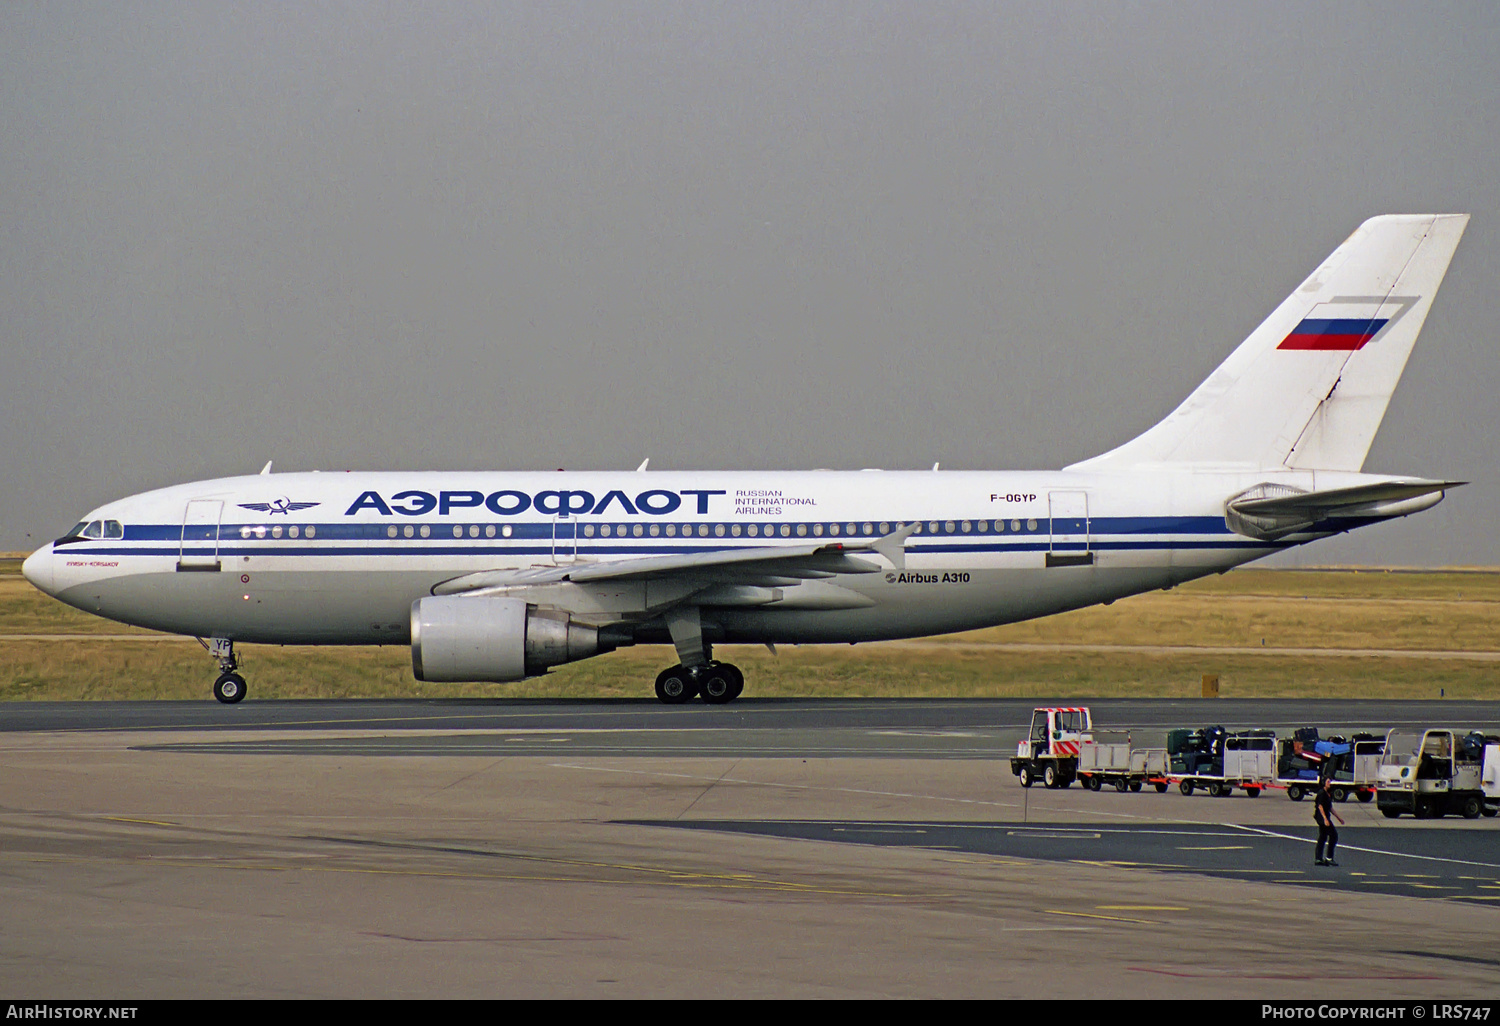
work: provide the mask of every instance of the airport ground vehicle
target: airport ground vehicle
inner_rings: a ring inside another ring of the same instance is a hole
[[[1396,728],[1388,734],[1379,768],[1377,806],[1388,819],[1410,814],[1418,818],[1438,818],[1451,812],[1471,819],[1500,812],[1500,736],[1452,728],[1431,728],[1422,733]]]
[[[1335,801],[1342,802],[1353,796],[1364,803],[1374,799],[1379,773],[1380,755],[1384,751],[1385,739],[1368,734],[1355,734],[1347,739],[1341,736],[1321,739],[1315,726],[1298,729],[1292,738],[1278,738],[1276,745],[1276,785],[1285,787],[1289,798],[1297,802],[1317,790],[1326,776],[1333,780],[1331,795]]]
[[[1118,792],[1140,792],[1146,783],[1153,783],[1159,792],[1166,791],[1167,755],[1165,748],[1133,748],[1128,732],[1111,732],[1112,736],[1102,738],[1097,730],[1091,739],[1082,744],[1076,775],[1083,786],[1095,791],[1112,784]]]
[[[1092,721],[1088,707],[1046,707],[1035,709],[1027,735],[1019,744],[1016,756],[1011,759],[1011,768],[1023,787],[1029,787],[1039,779],[1049,788],[1068,787],[1077,776],[1081,748],[1092,740]]]
[[[1221,725],[1193,730],[1184,728],[1167,732],[1167,782],[1176,783],[1182,795],[1190,795],[1200,787],[1216,798],[1227,796],[1237,788],[1243,789],[1248,797],[1256,797],[1275,780],[1274,762],[1276,738],[1273,730],[1255,729],[1229,733]]]

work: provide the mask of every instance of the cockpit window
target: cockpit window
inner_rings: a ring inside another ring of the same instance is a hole
[[[80,533],[84,538],[95,539],[101,538],[103,534],[103,527],[101,521],[92,521],[87,524]]]
[[[69,530],[64,537],[83,537],[83,533],[87,526],[87,522],[80,522]]]
[[[123,527],[120,521],[114,520],[106,520],[103,524],[103,537],[106,539],[123,539]]]

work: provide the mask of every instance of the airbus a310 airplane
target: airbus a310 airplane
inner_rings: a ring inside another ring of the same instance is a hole
[[[960,631],[1034,618],[1189,581],[1302,543],[1431,507],[1459,482],[1360,473],[1366,454],[1468,220],[1467,215],[1388,215],[1366,221],[1176,409],[1152,429],[1110,452],[1054,472],[266,473],[168,487],[108,503],[24,561],[24,575],[39,589],[77,608],[123,622],[204,639],[222,670],[213,688],[220,702],[235,703],[246,694],[234,644],[409,644],[417,680],[508,682],[635,643],[671,643],[679,660],[655,680],[662,702],[731,702],[744,688],[741,671],[712,657],[719,643],[855,643]]]

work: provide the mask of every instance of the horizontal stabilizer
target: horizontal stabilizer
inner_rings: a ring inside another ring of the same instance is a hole
[[[1226,504],[1226,523],[1236,532],[1263,540],[1273,540],[1309,527],[1325,519],[1356,517],[1387,517],[1402,516],[1428,508],[1442,499],[1446,491],[1468,482],[1418,479],[1397,479],[1322,491],[1300,491],[1284,485],[1260,485],[1230,499]]]

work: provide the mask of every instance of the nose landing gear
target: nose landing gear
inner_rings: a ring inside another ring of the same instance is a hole
[[[248,691],[245,679],[236,672],[238,662],[231,639],[214,638],[207,642],[200,638],[199,642],[218,662],[221,673],[213,685],[213,693],[217,700],[225,704],[234,704],[242,701]]]

